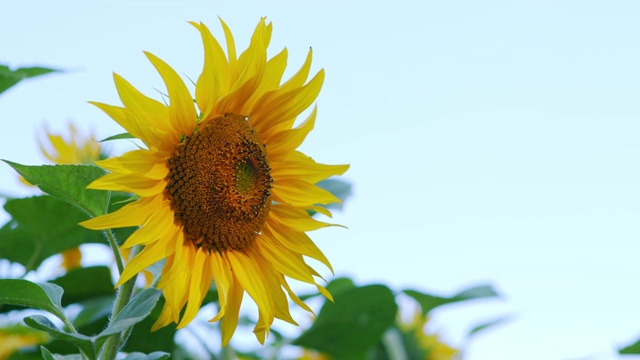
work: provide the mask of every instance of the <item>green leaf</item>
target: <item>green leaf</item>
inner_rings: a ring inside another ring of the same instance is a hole
[[[96,337],[96,342],[100,348],[103,342],[109,337],[115,334],[120,334],[131,327],[145,319],[151,312],[154,308],[162,292],[153,288],[148,288],[143,290],[138,294],[129,302],[109,325],[106,329],[105,329]]]
[[[356,286],[352,280],[348,278],[344,277],[335,278],[329,282],[326,286],[326,288],[334,297],[341,292],[355,288]],[[304,294],[299,296],[300,300],[305,300],[322,295],[318,291],[310,294]]]
[[[42,358],[45,360],[56,360],[52,354],[43,346],[41,346],[41,350]]]
[[[73,322],[74,326],[79,329],[107,318],[111,313],[113,306],[113,296],[102,296],[104,297],[92,298],[81,303],[82,309],[75,318]],[[104,328],[103,324],[100,329]],[[87,334],[91,332],[83,332]],[[105,319],[104,323],[106,323]]]
[[[106,174],[105,170],[93,165],[51,165],[29,166],[19,164],[6,160],[2,160],[12,167],[30,183],[37,186],[43,191],[59,199],[67,202],[79,208],[94,217],[106,214],[109,203],[109,191],[94,190],[86,189],[87,186],[96,179]]]
[[[39,76],[54,72],[59,72],[60,70],[53,69],[40,67],[35,67],[19,68],[15,70],[11,70],[8,66],[4,65],[0,65],[0,93],[2,93],[22,80],[32,77]]]
[[[352,185],[349,183],[339,178],[333,178],[319,181],[316,185],[330,192],[335,196],[340,199],[343,203],[337,203],[329,204],[324,207],[341,209],[343,204],[352,194]]]
[[[155,352],[148,354],[149,355],[143,353],[137,352],[133,352],[128,355],[123,359],[126,360],[162,360],[167,359],[171,356],[170,355],[169,353],[161,352]]]
[[[438,296],[424,293],[414,290],[404,290],[403,292],[417,301],[420,305],[422,309],[422,314],[425,315],[436,307],[457,302],[485,298],[499,297],[498,293],[489,285],[480,285],[462,291],[452,296],[448,297]]]
[[[394,325],[398,308],[394,295],[390,289],[383,285],[370,285],[362,287],[354,288],[337,293],[334,297],[335,303],[327,302],[322,308],[314,324],[292,343],[300,346],[311,348],[330,355],[335,359],[362,359],[367,351],[376,346],[387,329]]]
[[[24,322],[28,325],[36,329],[44,331],[51,335],[53,337],[72,343],[88,356],[92,359],[96,359],[96,348],[92,338],[81,334],[72,333],[68,333],[60,329],[47,318],[40,315],[35,315],[24,318]]]
[[[114,140],[127,139],[135,139],[135,136],[134,136],[129,133],[123,133],[111,136],[99,141],[100,142],[105,142]]]
[[[512,317],[507,315],[508,316],[504,316],[482,323],[477,325],[472,328],[469,333],[469,336],[472,336],[484,330],[495,326],[500,325],[509,321],[513,318]]]
[[[176,324],[171,324],[155,331],[151,333],[151,328],[159,317],[165,302],[162,296],[149,316],[135,326],[122,350],[126,352],[141,352],[145,353],[157,351],[162,351],[172,353],[174,352],[176,345],[174,338],[176,331]]]
[[[619,349],[618,353],[622,355],[640,355],[640,339],[637,340],[637,341],[633,343]]]
[[[28,198],[7,200],[4,208],[13,218],[0,229],[0,251],[1,257],[25,266],[27,272],[37,268],[46,258],[85,243],[104,243],[105,241],[101,233],[83,228],[77,222],[87,220],[87,216],[72,206],[55,198],[46,195]]]
[[[53,354],[47,349],[43,346],[41,346],[41,350],[42,358],[45,360],[83,360],[82,356],[78,354],[62,355],[57,354]]]
[[[0,303],[28,307],[46,311],[56,316],[62,320],[67,320],[61,305],[61,298],[63,293],[63,289],[56,285],[48,283],[34,283],[30,281],[22,279],[0,279]]]
[[[95,266],[93,267],[75,268],[59,278],[49,281],[65,289],[65,292],[62,298],[62,306],[93,298],[103,296],[113,296],[115,292],[113,283],[111,279],[111,273],[109,268],[105,266]]]

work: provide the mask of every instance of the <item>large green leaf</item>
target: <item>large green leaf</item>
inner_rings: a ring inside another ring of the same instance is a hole
[[[176,345],[174,339],[176,331],[176,324],[171,324],[155,331],[151,333],[151,328],[159,317],[164,304],[164,299],[161,297],[150,315],[134,327],[128,340],[122,350],[126,352],[141,352],[146,353],[156,351],[161,351],[173,353]]]
[[[171,356],[170,355],[169,353],[161,352],[155,352],[148,354],[146,354],[138,352],[134,352],[129,354],[122,360],[162,360],[167,359]]]
[[[60,329],[47,318],[40,315],[35,315],[24,318],[24,322],[28,325],[36,329],[44,331],[53,337],[72,343],[88,356],[91,359],[96,359],[97,349],[92,338],[81,334],[71,333],[66,332]]]
[[[457,302],[486,298],[499,297],[498,293],[489,285],[482,285],[469,288],[449,297],[428,294],[414,290],[404,290],[403,292],[417,301],[421,306],[423,315],[425,315],[436,307]]]
[[[0,256],[11,261],[20,263],[26,267],[26,272],[35,269],[47,258],[68,249],[73,248],[85,243],[104,243],[105,241],[101,233],[83,228],[76,224],[87,219],[86,215],[74,207],[60,200],[46,195],[28,198],[7,200],[4,208],[13,218],[0,229]]]
[[[115,292],[113,283],[111,279],[111,273],[109,268],[105,266],[96,266],[92,267],[77,268],[56,279],[49,281],[66,289],[62,298],[62,305],[65,306],[72,303],[76,303],[85,300],[105,296],[113,296]]]
[[[2,160],[12,167],[30,183],[37,186],[43,191],[59,199],[78,207],[93,217],[105,214],[107,211],[109,203],[109,192],[106,191],[86,189],[87,186],[96,179],[106,174],[105,170],[93,165],[51,165],[29,166],[19,164],[6,160]]]
[[[56,285],[48,283],[34,283],[30,281],[22,279],[0,279],[0,303],[28,307],[46,311],[56,316],[62,320],[67,320],[61,305],[61,301],[63,289]]]
[[[342,201],[342,203],[335,203],[324,206],[330,208],[341,208],[344,203],[352,194],[352,185],[349,183],[339,178],[331,178],[318,182],[316,185],[330,192]]]
[[[48,349],[43,346],[41,346],[41,354],[43,359],[46,360],[83,360],[82,356],[78,354],[62,355],[56,354],[52,354]]]
[[[334,296],[335,304],[327,301],[322,308],[314,324],[292,343],[300,346],[311,348],[330,355],[335,359],[362,359],[365,353],[377,345],[385,331],[394,324],[398,308],[392,291],[384,285],[368,285],[368,286],[353,288],[339,292]]]
[[[633,343],[623,347],[618,350],[619,354],[624,355],[640,355],[640,339],[637,340],[637,341]]]
[[[145,319],[151,312],[154,308],[162,292],[154,288],[147,288],[135,296],[110,323],[109,326],[96,336],[96,342],[100,348],[104,342],[109,337],[113,335],[119,335],[131,327]]]
[[[20,82],[22,80],[33,77],[48,74],[54,72],[59,72],[59,70],[52,69],[48,68],[38,67],[33,67],[19,68],[12,71],[7,65],[0,65],[0,93],[1,93]]]

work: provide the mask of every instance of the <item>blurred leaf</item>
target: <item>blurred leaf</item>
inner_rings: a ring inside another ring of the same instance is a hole
[[[76,328],[81,328],[107,318],[111,313],[113,306],[113,296],[105,296],[101,297],[89,299],[81,303],[82,309],[74,319],[73,323]],[[100,328],[104,328],[103,324]]]
[[[335,304],[327,301],[320,311],[314,324],[298,338],[292,344],[314,349],[330,355],[335,359],[360,359],[364,357],[365,352],[377,345],[385,331],[395,323],[396,314],[398,309],[394,295],[390,289],[382,285],[371,285],[362,287],[354,288],[338,293],[334,296]]]
[[[414,290],[404,290],[403,292],[417,301],[421,306],[423,315],[425,315],[436,307],[457,302],[492,297],[500,297],[490,285],[480,285],[461,291],[461,292],[450,297],[443,297],[424,293]]]
[[[42,358],[45,360],[83,360],[82,356],[78,354],[62,355],[56,354],[52,354],[48,349],[43,346],[41,346],[41,350]]]
[[[1,257],[25,266],[27,272],[36,268],[47,258],[68,249],[73,248],[85,243],[104,243],[105,241],[101,233],[83,228],[76,224],[87,219],[87,216],[69,204],[47,195],[28,198],[8,200],[3,208],[11,215],[12,219],[0,229],[0,251]]]
[[[176,331],[176,325],[173,323],[151,333],[151,327],[159,317],[165,301],[161,296],[150,315],[134,327],[128,340],[122,350],[126,352],[141,352],[146,353],[156,351],[162,351],[170,353],[174,352],[176,345],[174,339]]]
[[[96,336],[96,342],[100,348],[103,342],[109,337],[116,334],[119,335],[129,328],[143,320],[149,315],[154,308],[162,292],[154,288],[148,288],[143,290],[139,293],[129,302],[109,325],[109,326]]]
[[[32,327],[46,332],[55,338],[57,338],[72,343],[92,359],[96,357],[96,348],[94,343],[90,337],[80,334],[72,333],[68,333],[60,329],[47,318],[39,315],[25,317],[24,322],[28,325]]]
[[[59,278],[49,281],[58,285],[66,290],[62,298],[62,304],[63,306],[99,296],[111,295],[115,294],[114,286],[111,277],[111,272],[109,268],[105,266],[95,266],[93,267],[75,268]]]
[[[497,318],[477,325],[470,330],[469,335],[470,336],[472,336],[484,330],[507,322],[511,320],[511,316],[503,316],[498,318]]]
[[[344,277],[335,278],[330,282],[326,285],[326,289],[335,297],[338,294],[344,291],[349,290],[356,287],[354,283],[351,279]],[[310,294],[304,294],[299,296],[300,300],[305,300],[322,295],[318,291]]]
[[[111,136],[99,141],[100,142],[105,142],[114,140],[125,139],[135,139],[135,136],[134,136],[129,133],[123,133]]]
[[[94,217],[105,214],[107,212],[110,196],[108,191],[94,190],[86,189],[87,186],[96,179],[106,174],[105,170],[93,165],[51,165],[29,166],[19,164],[4,160],[3,161],[12,167],[30,183],[37,186],[43,191],[59,199],[78,207],[82,210]]]
[[[149,355],[143,353],[137,352],[133,352],[126,356],[123,360],[160,360],[167,359],[171,356],[170,355],[169,353],[161,352],[155,352],[148,354]]]
[[[54,72],[59,72],[59,70],[40,67],[35,67],[19,68],[14,70],[10,70],[8,66],[4,65],[0,65],[0,93],[2,93],[22,80],[33,77],[43,75]]]
[[[352,185],[349,183],[339,178],[332,178],[318,182],[316,185],[330,192],[335,196],[340,199],[343,203],[334,203],[324,206],[330,208],[335,208],[342,209],[343,204],[352,194]]]
[[[637,340],[637,341],[618,350],[618,353],[622,355],[640,355],[640,339]]]
[[[64,312],[61,305],[61,298],[63,293],[63,289],[56,285],[48,283],[42,283],[38,284],[24,279],[0,279],[0,303],[22,306],[46,311],[54,315],[62,320],[66,319]]]

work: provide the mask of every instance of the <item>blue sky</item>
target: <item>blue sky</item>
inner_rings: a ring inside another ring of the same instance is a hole
[[[87,100],[119,104],[111,73],[118,72],[147,95],[163,88],[162,81],[141,52],[146,49],[162,58],[187,77],[197,79],[203,61],[199,35],[186,21],[205,21],[217,36],[222,35],[216,16],[221,16],[234,32],[239,49],[244,47],[261,15],[274,23],[271,56],[288,46],[290,74],[300,66],[310,46],[314,51],[313,70],[326,69],[316,128],[302,149],[320,162],[353,164],[345,178],[354,183],[354,196],[334,219],[350,228],[318,230],[313,237],[331,260],[338,275],[353,275],[360,283],[383,282],[398,290],[408,287],[446,293],[477,283],[491,282],[504,296],[504,300],[450,308],[435,315],[433,327],[456,344],[469,326],[506,312],[515,315],[511,322],[479,336],[469,344],[466,360],[614,358],[613,349],[640,336],[639,248],[640,176],[637,160],[640,155],[640,70],[640,4],[630,1],[423,1],[235,1],[117,1],[68,1],[52,2],[24,1],[5,4],[0,29],[0,62],[15,66],[44,65],[68,70],[61,74],[22,83],[0,97],[0,157],[30,165],[44,162],[33,140],[44,123],[61,132],[70,118],[84,130],[94,129],[100,139],[122,131]],[[0,192],[26,194],[9,166],[0,166]]]

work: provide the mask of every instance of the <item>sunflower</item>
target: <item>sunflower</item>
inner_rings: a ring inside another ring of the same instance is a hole
[[[92,164],[101,158],[101,146],[99,142],[95,141],[93,134],[80,134],[73,123],[69,122],[68,125],[69,129],[68,136],[64,136],[52,133],[45,125],[45,133],[48,144],[38,138],[38,145],[43,155],[54,164]],[[61,253],[62,257],[62,262],[61,266],[68,271],[80,266],[82,257],[82,253],[78,247],[74,247]],[[24,183],[29,184],[22,177],[21,179]]]
[[[221,321],[223,347],[228,343],[237,326],[239,310],[245,291],[258,306],[258,320],[253,332],[262,344],[275,318],[297,325],[290,314],[288,297],[303,309],[312,311],[291,289],[288,278],[311,284],[331,300],[331,295],[317,281],[319,274],[305,262],[305,257],[317,260],[332,270],[330,263],[305,232],[332,225],[311,218],[310,211],[331,215],[322,205],[341,201],[333,195],[315,184],[321,180],[344,173],[349,165],[321,165],[297,149],[314,125],[317,112],[315,106],[304,121],[296,125],[296,118],[313,104],[322,86],[325,72],[321,70],[308,81],[312,55],[311,49],[301,68],[288,81],[282,81],[287,59],[286,48],[268,60],[267,53],[273,27],[262,18],[257,25],[247,49],[237,57],[233,35],[225,23],[221,21],[226,41],[226,52],[203,23],[191,23],[200,33],[204,46],[204,66],[195,86],[195,103],[184,82],[172,68],[159,58],[145,51],[146,56],[159,73],[166,85],[168,101],[160,102],[143,95],[119,75],[114,74],[114,81],[124,107],[93,103],[144,144],[142,148],[97,163],[109,173],[91,183],[88,188],[134,193],[137,200],[112,213],[83,222],[83,227],[101,229],[135,226],[140,227],[122,244],[123,249],[144,244],[144,249],[126,265],[117,284],[119,286],[153,263],[166,259],[158,286],[167,300],[153,330],[163,327],[173,322],[184,328],[195,317],[211,284],[215,282],[219,300],[219,312],[211,321]]]

